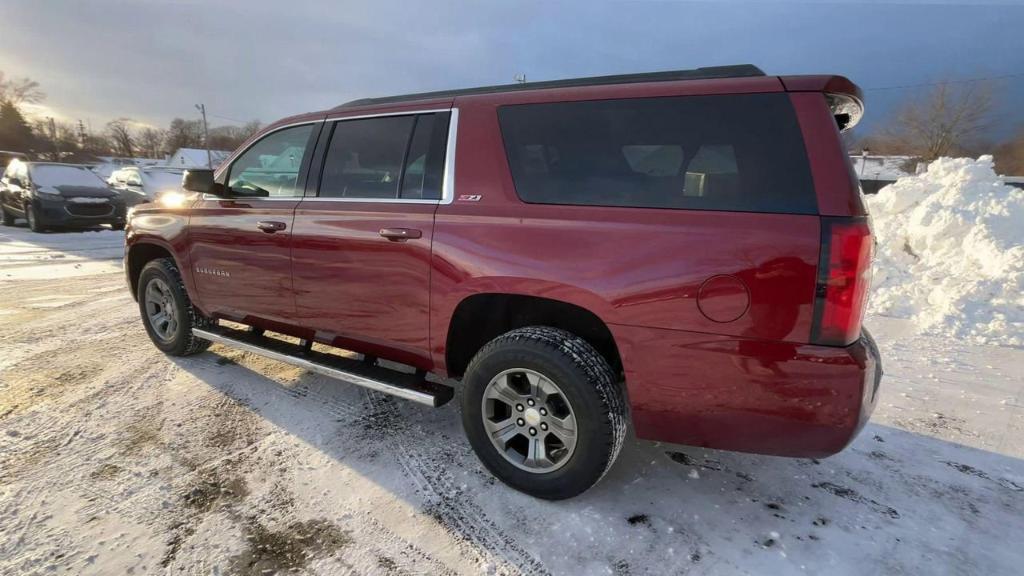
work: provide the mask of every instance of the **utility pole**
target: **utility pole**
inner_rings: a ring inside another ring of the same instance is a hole
[[[84,124],[80,118],[78,121],[78,132],[80,147],[84,149],[86,145],[87,141],[87,135],[86,130]]]
[[[53,160],[60,161],[60,152],[59,145],[57,140],[56,131],[55,120],[51,117],[47,117],[51,138],[51,140],[53,143],[55,159]]]
[[[208,168],[212,170],[213,169],[212,162],[212,157],[209,145],[208,129],[206,113],[204,104],[195,105],[196,109],[200,111],[202,115],[204,135],[204,145],[206,149],[208,161]]]

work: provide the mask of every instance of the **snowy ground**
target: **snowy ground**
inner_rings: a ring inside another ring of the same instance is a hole
[[[872,422],[848,450],[823,461],[770,458],[629,440],[615,468],[598,486],[576,499],[553,504],[510,491],[485,473],[462,436],[455,402],[437,410],[399,401],[219,346],[190,359],[168,359],[149,344],[118,268],[122,234],[108,231],[36,235],[23,228],[0,228],[0,574],[44,573],[105,574],[187,573],[258,574],[270,571],[329,574],[451,574],[460,573],[596,574],[1019,574],[1024,552],[1024,349],[963,344],[933,335],[918,335],[907,320],[869,318],[887,368],[880,403]]]

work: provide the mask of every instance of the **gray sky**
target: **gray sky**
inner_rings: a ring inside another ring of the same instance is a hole
[[[62,118],[87,120],[95,130],[111,118],[124,116],[162,126],[175,116],[196,117],[194,103],[205,102],[214,125],[257,119],[267,122],[289,114],[328,107],[359,97],[508,82],[521,72],[531,80],[686,68],[735,63],[755,63],[771,74],[836,73],[847,75],[867,91],[867,126],[876,128],[899,100],[922,95],[922,87],[879,89],[938,81],[1006,75],[1001,126],[1008,130],[1024,122],[1020,108],[1008,104],[1024,101],[1024,3],[1017,1],[990,2],[850,1],[814,2],[489,2],[364,2],[276,0],[221,1],[8,0],[0,12],[0,69],[10,76],[31,76],[43,85],[48,109]]]

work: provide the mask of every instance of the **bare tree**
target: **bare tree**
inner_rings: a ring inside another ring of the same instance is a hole
[[[0,102],[5,101],[9,102],[17,106],[27,103],[37,103],[45,99],[45,95],[40,88],[38,82],[34,81],[27,77],[19,79],[6,79],[4,73],[0,70]]]
[[[131,120],[127,118],[121,118],[108,122],[107,129],[114,150],[117,155],[130,158],[134,156],[136,144],[135,139],[130,128]]]
[[[165,131],[151,127],[147,127],[140,132],[138,136],[138,144],[141,149],[143,154],[151,158],[158,158],[163,156],[163,145],[165,138]]]
[[[973,149],[993,126],[992,112],[995,104],[995,86],[990,83],[972,83],[956,85],[941,83],[923,98],[910,101],[898,112],[890,129],[886,131],[885,137],[893,147],[903,149],[928,161],[944,156],[964,153]]]
[[[202,146],[202,123],[198,120],[186,120],[179,118],[174,118],[170,124],[166,137],[166,147],[173,152],[179,148],[198,148]]]
[[[1024,129],[1020,129],[1013,137],[996,148],[994,156],[997,170],[1002,174],[1009,176],[1024,176]]]

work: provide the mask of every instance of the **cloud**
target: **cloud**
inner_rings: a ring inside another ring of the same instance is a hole
[[[751,62],[772,73],[844,73],[865,87],[1024,70],[1024,38],[1017,23],[1024,21],[1024,7],[999,5],[960,6],[891,4],[723,2],[592,3],[536,2],[508,3],[404,2],[342,3],[330,1],[175,2],[95,0],[91,2],[37,0],[4,7],[4,30],[0,37],[0,71],[39,80],[47,94],[50,111],[100,124],[118,116],[164,126],[173,116],[195,117],[194,103],[204,102],[213,120],[271,120],[303,111],[326,108],[354,98],[508,82],[519,72],[534,80]],[[886,108],[906,93],[869,95],[867,123],[878,117],[874,101]]]

